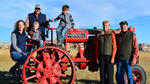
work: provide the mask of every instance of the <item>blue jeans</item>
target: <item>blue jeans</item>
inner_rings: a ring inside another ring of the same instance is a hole
[[[14,51],[9,53],[11,53],[11,58],[15,61],[16,61],[22,65],[24,64],[27,58],[27,57],[23,55],[20,53]]]
[[[43,47],[43,40],[41,39],[37,39],[39,42],[40,40],[39,47]]]
[[[132,71],[131,61],[127,61],[119,60],[117,62],[117,72],[118,80],[119,84],[125,84],[124,73],[124,68],[125,70],[127,75],[128,83],[129,84],[133,84],[133,80]]]
[[[65,35],[66,33],[69,29],[65,27],[58,27],[56,31],[57,35],[57,40],[61,40],[62,41],[62,45],[65,39]]]
[[[32,51],[33,53],[33,49],[34,45],[28,45],[27,48],[27,52],[31,53]],[[38,39],[36,40],[40,41],[38,47],[43,47],[43,40],[42,39]]]

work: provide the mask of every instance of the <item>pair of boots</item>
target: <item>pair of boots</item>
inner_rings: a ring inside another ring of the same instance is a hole
[[[57,42],[56,46],[60,48],[61,50],[63,46],[62,41],[63,40],[57,40]]]
[[[15,65],[10,68],[9,72],[14,76],[16,76],[16,69],[18,69],[18,72],[17,71],[18,75],[21,73],[22,73],[22,69],[19,69],[20,68],[20,64],[18,63],[15,64]],[[22,67],[22,66],[21,65],[21,67]]]
[[[62,46],[62,40],[57,40],[57,42],[56,46],[59,46],[57,47]]]

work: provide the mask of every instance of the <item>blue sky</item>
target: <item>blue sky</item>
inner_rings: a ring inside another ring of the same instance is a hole
[[[102,21],[107,20],[109,20],[111,24],[111,29],[116,29],[120,28],[119,23],[120,21],[124,20],[128,21],[129,25],[130,25],[135,28],[136,32],[135,33],[138,39],[139,44],[140,43],[150,43],[150,4],[149,6],[150,0],[43,0],[0,0],[0,41],[5,42],[10,42],[11,34],[11,33],[14,29],[14,25],[16,21],[21,19],[25,21],[27,17],[28,13],[32,13],[36,4],[41,4],[42,6],[42,13],[46,14],[47,18],[52,19],[56,18],[62,11],[62,5],[69,5],[70,7],[69,13],[73,16],[75,23],[75,28],[94,28],[92,27],[102,28]],[[56,28],[58,26],[59,22],[59,21],[54,23],[50,23],[52,27]],[[55,30],[54,32],[54,38],[56,37]]]

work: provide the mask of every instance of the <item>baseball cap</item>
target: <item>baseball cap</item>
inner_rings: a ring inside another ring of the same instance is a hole
[[[35,8],[43,9],[42,8],[42,6],[40,4],[36,4]]]
[[[121,24],[125,25],[128,25],[128,22],[124,20],[120,22],[119,25],[123,25]]]

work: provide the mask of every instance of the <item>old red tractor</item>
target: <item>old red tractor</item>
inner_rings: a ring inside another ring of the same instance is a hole
[[[23,73],[22,80],[23,80],[25,84],[27,84],[31,81],[33,81],[38,84],[65,84],[73,84],[73,83],[75,79],[75,66],[76,66],[80,69],[85,69],[88,65],[88,70],[94,72],[94,71],[98,71],[98,65],[96,61],[95,55],[96,39],[97,34],[101,31],[103,30],[101,29],[79,29],[69,30],[66,34],[65,40],[65,44],[64,48],[61,49],[57,47],[53,44],[53,30],[56,28],[50,28],[51,30],[51,43],[47,44],[43,47],[35,50],[29,55],[24,65],[23,69]],[[145,84],[146,80],[146,75],[144,69],[138,65],[134,65],[132,70],[135,84]],[[68,43],[83,43],[83,45],[78,45],[79,50],[76,56],[77,57],[72,57],[68,54],[69,52],[67,48]],[[33,39],[30,39],[27,44],[28,45],[34,45],[38,44],[38,41]],[[119,29],[112,29],[115,34],[120,33],[121,30]],[[130,32],[135,32],[135,29],[131,27],[129,28]],[[126,79],[126,74],[124,74],[124,78]],[[137,59],[137,64],[138,62],[138,57]]]

